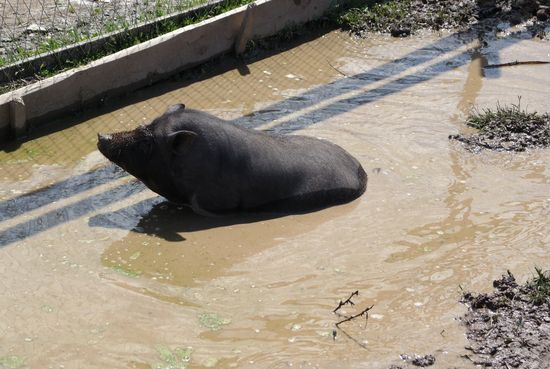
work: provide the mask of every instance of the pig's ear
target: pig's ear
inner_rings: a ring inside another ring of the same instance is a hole
[[[180,110],[184,110],[185,109],[185,105],[180,103],[181,104],[176,104],[169,107],[165,113],[166,114],[170,114]]]
[[[184,155],[189,149],[197,136],[195,132],[185,130],[181,130],[175,132],[168,135],[168,142],[173,154],[178,155]]]

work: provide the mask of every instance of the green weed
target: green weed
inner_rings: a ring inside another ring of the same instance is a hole
[[[189,362],[191,358],[192,350],[193,349],[189,347],[185,348],[178,347],[173,350],[165,346],[160,345],[156,347],[156,349],[162,361],[163,362],[156,365],[156,369],[186,369]]]
[[[132,278],[138,278],[141,274],[141,272],[132,270],[126,266],[120,265],[112,267],[113,270],[118,273],[126,276]]]
[[[225,325],[229,324],[231,321],[230,319],[221,317],[221,316],[215,313],[201,313],[198,318],[199,318],[199,323],[203,326],[213,331],[219,330]]]
[[[544,271],[536,266],[535,268],[536,275],[532,279],[527,282],[527,287],[531,289],[530,294],[531,299],[534,304],[539,305],[545,302],[548,302],[550,297],[550,271]]]
[[[130,37],[126,35],[118,35],[112,38],[99,50],[88,52],[81,50],[74,57],[60,60],[54,65],[43,66],[35,71],[37,79],[53,75],[67,69],[83,65],[100,58],[188,25],[194,24],[251,2],[254,0],[227,0],[206,10],[197,12],[187,17],[177,20],[167,20],[152,27],[146,32],[141,32]],[[61,33],[50,35],[45,39],[34,49],[28,49],[17,47],[8,51],[8,55],[0,58],[0,67],[16,63],[27,58],[54,51],[76,43],[86,41],[101,34],[107,34],[117,32],[121,30],[130,30],[133,24],[123,17],[114,17],[113,19],[105,23],[100,31],[92,32],[83,32],[76,27]],[[170,10],[168,2],[164,0],[158,0],[150,18],[166,16]],[[205,0],[182,1],[173,10],[182,11],[197,5],[204,4]],[[0,87],[0,93],[18,87],[20,83],[8,83]],[[144,19],[149,19],[146,15]]]
[[[411,0],[392,0],[384,2],[376,1],[351,1],[352,6],[341,14],[336,20],[342,28],[349,29],[354,32],[359,33],[366,30],[383,31],[387,31],[387,25],[392,24],[401,24],[406,17],[411,6]]]
[[[7,355],[9,356],[4,356],[0,357],[0,367],[5,368],[14,369],[22,367],[24,365],[25,359],[21,357],[14,355]]]
[[[522,132],[524,127],[528,127],[533,124],[544,124],[546,119],[548,119],[547,114],[540,114],[536,112],[529,113],[521,108],[521,98],[518,98],[518,103],[503,107],[498,102],[495,110],[489,108],[480,110],[476,109],[475,108],[466,120],[467,125],[480,130],[483,131],[491,130],[498,126],[505,128],[517,133]]]

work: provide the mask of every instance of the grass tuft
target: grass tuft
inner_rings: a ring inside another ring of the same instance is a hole
[[[545,302],[550,302],[550,271],[544,271],[536,266],[535,269],[536,275],[532,279],[527,282],[527,287],[530,288],[530,296],[532,301],[535,305],[539,305]]]
[[[509,131],[517,133],[524,132],[529,132],[533,124],[542,126],[548,118],[548,114],[540,114],[536,112],[529,113],[521,108],[521,97],[518,97],[518,104],[512,104],[508,106],[501,106],[498,102],[495,110],[489,108],[480,110],[474,109],[466,121],[466,124],[481,131],[485,132],[493,129],[497,127],[504,128]]]
[[[480,111],[475,108],[467,118],[465,123],[471,127],[475,128],[479,131],[470,135],[459,134],[449,136],[450,139],[455,139],[466,144],[468,149],[475,152],[484,149],[489,149],[499,151],[524,151],[530,148],[545,148],[550,146],[550,114],[546,113],[528,112],[521,107],[521,98],[519,98],[518,103],[507,106],[502,106],[498,103],[495,109],[484,109]]]
[[[391,27],[396,26],[403,26],[406,21],[412,5],[411,0],[391,0],[386,2],[374,1],[352,1],[352,5],[349,9],[339,16],[338,21],[339,25],[344,29],[348,29],[355,33],[361,33],[368,30],[372,31],[389,32]]]

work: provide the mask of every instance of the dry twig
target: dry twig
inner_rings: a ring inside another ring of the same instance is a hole
[[[530,65],[549,64],[550,62],[550,61],[519,61],[515,60],[517,61],[499,64],[494,64],[485,66],[484,68],[489,69],[504,67],[510,66],[523,65]]]
[[[371,305],[371,306],[365,309],[361,312],[357,314],[346,318],[336,323],[336,327],[340,328],[339,327],[339,325],[345,322],[350,321],[364,315],[367,322],[368,318],[368,311],[370,311],[374,306],[375,305]]]
[[[354,305],[355,305],[351,300],[354,296],[358,296],[359,292],[357,289],[356,291],[352,293],[348,299],[344,301],[340,300],[339,304],[338,305],[333,311],[333,313],[335,313],[343,306],[347,304]]]

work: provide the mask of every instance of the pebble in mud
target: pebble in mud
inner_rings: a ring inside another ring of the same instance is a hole
[[[427,355],[422,355],[424,356],[417,355],[411,356],[406,354],[402,354],[401,356],[400,354],[401,359],[415,366],[421,367],[425,367],[429,366],[434,365],[436,360],[434,356],[429,354]]]

